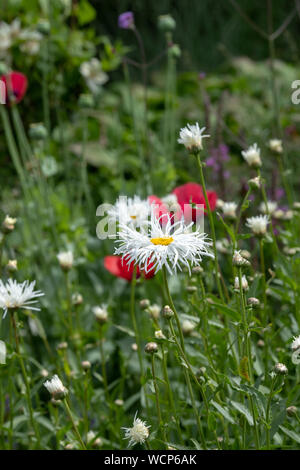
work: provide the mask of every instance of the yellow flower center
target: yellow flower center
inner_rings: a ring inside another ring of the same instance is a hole
[[[174,241],[173,237],[160,237],[158,238],[152,238],[150,241],[155,245],[162,245],[166,246],[170,244]]]
[[[135,215],[131,215],[130,218],[134,220],[138,217]]]

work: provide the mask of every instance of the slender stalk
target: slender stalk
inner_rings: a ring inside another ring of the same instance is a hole
[[[109,394],[107,376],[106,369],[104,352],[103,347],[103,331],[101,323],[99,327],[100,345],[100,352],[101,362],[102,374],[104,389],[106,400],[108,404],[110,402],[110,398]]]
[[[37,447],[40,448],[40,437],[38,427],[34,418],[32,405],[30,393],[30,388],[26,370],[20,349],[19,342],[19,336],[17,323],[18,321],[17,314],[14,310],[11,313],[11,319],[15,340],[16,350],[23,378],[25,384],[26,392],[26,397],[27,401],[30,420],[31,426],[35,434],[37,441]]]
[[[200,176],[200,180],[203,191],[205,201],[206,205],[207,214],[208,214],[211,231],[213,246],[214,257],[215,273],[218,291],[221,299],[224,303],[224,297],[222,288],[220,280],[220,270],[218,262],[217,252],[216,245],[216,239],[214,223],[212,214],[207,194],[206,186],[203,171],[203,167],[202,163],[200,159],[200,153],[195,154],[199,170]]]
[[[160,406],[159,388],[158,387],[156,377],[155,368],[155,364],[154,353],[152,353],[151,356],[151,365],[152,375],[155,392],[156,407],[159,425],[160,433],[161,431],[161,436],[165,443],[167,440],[166,433],[163,424]]]
[[[277,375],[275,375],[272,379],[270,388],[270,392],[268,398],[266,410],[266,449],[269,450],[270,450],[270,421],[269,423],[270,415],[270,411],[273,393],[277,377]]]
[[[270,220],[270,224],[271,232],[273,240],[273,244],[276,250],[277,253],[278,251],[278,247],[277,242],[274,231],[273,226],[272,218],[269,210],[267,197],[264,184],[262,181],[260,169],[257,169],[257,174],[261,182],[261,192],[265,207],[266,213]]]
[[[74,419],[72,415],[71,410],[68,403],[66,398],[64,398],[63,401],[68,415],[72,424],[73,429],[75,434],[82,449],[83,450],[87,450],[85,445],[82,440],[81,436],[75,423]]]

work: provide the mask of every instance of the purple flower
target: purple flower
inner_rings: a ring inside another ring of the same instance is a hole
[[[128,11],[119,15],[118,20],[118,26],[123,29],[129,29],[133,27],[134,25],[134,17],[133,12],[129,11]]]

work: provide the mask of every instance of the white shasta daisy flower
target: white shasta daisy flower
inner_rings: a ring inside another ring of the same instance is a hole
[[[133,426],[130,428],[123,427],[124,431],[125,431],[125,435],[124,439],[129,439],[129,442],[128,447],[132,445],[141,444],[143,444],[149,436],[149,428],[152,426],[147,426],[146,422],[141,420],[140,418],[137,418],[137,412],[134,417]]]
[[[260,149],[255,142],[253,145],[248,148],[248,149],[241,152],[243,157],[248,164],[249,166],[254,167],[256,168],[261,166],[262,164],[260,156]]]
[[[4,56],[8,50],[10,48],[12,43],[11,38],[11,33],[10,26],[5,22],[1,22],[0,25],[0,56]]]
[[[30,55],[33,56],[37,55],[39,53],[41,42],[43,38],[42,34],[37,31],[23,30],[20,34],[19,38],[23,41],[20,47],[21,51]]]
[[[108,216],[111,221],[118,222],[125,225],[129,225],[133,227],[139,227],[148,222],[148,218],[150,214],[151,207],[149,201],[145,200],[141,200],[139,196],[135,196],[132,198],[128,198],[125,196],[120,196],[113,207],[108,210]]]
[[[54,375],[51,380],[45,381],[44,385],[47,389],[54,399],[59,399],[63,398],[67,395],[68,391],[64,386],[62,382],[58,376]]]
[[[267,201],[267,208],[265,202],[261,202],[260,206],[259,207],[260,212],[264,213],[265,214],[269,213],[271,216],[277,209],[278,205],[276,201]]]
[[[84,62],[80,65],[80,71],[81,75],[85,78],[87,85],[91,92],[96,94],[99,90],[103,84],[107,82],[109,78],[107,74],[103,71],[101,62],[96,58],[92,58],[90,61]]]
[[[237,203],[233,202],[224,202],[222,206],[222,210],[225,217],[232,218],[236,218],[236,211],[238,206]]]
[[[183,144],[187,149],[191,151],[198,150],[202,150],[203,146],[202,143],[202,139],[210,137],[210,135],[203,135],[203,131],[204,132],[206,128],[205,127],[201,128],[200,128],[198,123],[194,124],[196,125],[187,124],[187,126],[183,128],[181,128],[180,133],[180,138],[178,139],[178,143]]]
[[[186,226],[183,219],[173,224],[170,216],[166,215],[162,216],[158,219],[152,214],[151,220],[148,224],[148,228],[139,232],[125,225],[120,224],[119,239],[115,243],[119,243],[119,247],[115,249],[115,254],[122,255],[128,264],[134,263],[147,273],[154,268],[156,273],[165,266],[170,274],[176,273],[177,269],[181,270],[181,264],[187,267],[190,272],[190,266],[199,265],[202,260],[202,256],[214,256],[208,249],[212,244],[207,238],[207,234],[196,231],[192,231],[193,222]],[[159,222],[163,216],[167,223],[162,227]]]
[[[9,309],[15,309],[20,308],[39,311],[41,309],[33,305],[39,301],[35,299],[45,294],[39,290],[35,291],[34,289],[35,285],[35,281],[31,282],[30,284],[28,280],[21,283],[19,283],[15,280],[9,279],[5,285],[1,279],[0,282],[0,306],[4,311],[4,317],[5,317]]]
[[[300,334],[298,337],[294,337],[293,340],[291,347],[293,351],[295,351],[299,349],[300,347]]]
[[[106,305],[101,305],[103,306],[96,306],[92,308],[92,311],[94,315],[96,320],[100,323],[104,323],[106,322],[108,318],[108,314]]]
[[[269,222],[269,217],[266,215],[259,215],[261,216],[250,217],[252,218],[247,218],[246,222],[246,226],[250,228],[255,235],[260,235],[258,236],[265,235],[265,234],[267,230],[267,226]]]

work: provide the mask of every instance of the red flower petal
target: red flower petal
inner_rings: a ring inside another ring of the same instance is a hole
[[[128,262],[127,264],[124,258],[122,263],[122,257],[116,255],[112,255],[110,256],[105,256],[104,259],[104,267],[112,274],[117,277],[125,279],[128,281],[131,281],[133,276],[134,267],[133,262],[128,268]],[[140,271],[138,267],[137,270],[137,278],[140,277]]]
[[[6,103],[9,103],[11,101],[18,103],[22,100],[25,94],[27,89],[28,83],[27,79],[25,75],[19,72],[11,72],[2,76],[1,79],[6,85]]]
[[[148,196],[148,200],[151,205],[155,205],[155,208],[154,213],[157,219],[158,218],[159,219],[161,217],[160,221],[162,224],[167,223],[168,219],[167,217],[163,217],[164,215],[168,215],[168,211],[166,206],[162,201],[161,199],[154,195],[150,195],[152,196]]]
[[[179,204],[184,212],[187,219],[190,220],[191,217],[195,223],[197,215],[201,215],[201,209],[197,209],[192,207],[186,207],[186,205],[190,205],[191,203],[199,205],[203,205],[205,210],[207,208],[204,197],[202,188],[199,184],[195,183],[186,183],[186,184],[179,186],[174,189],[172,193],[176,195]],[[216,206],[217,194],[213,191],[207,191],[208,200],[211,210],[214,210]]]

